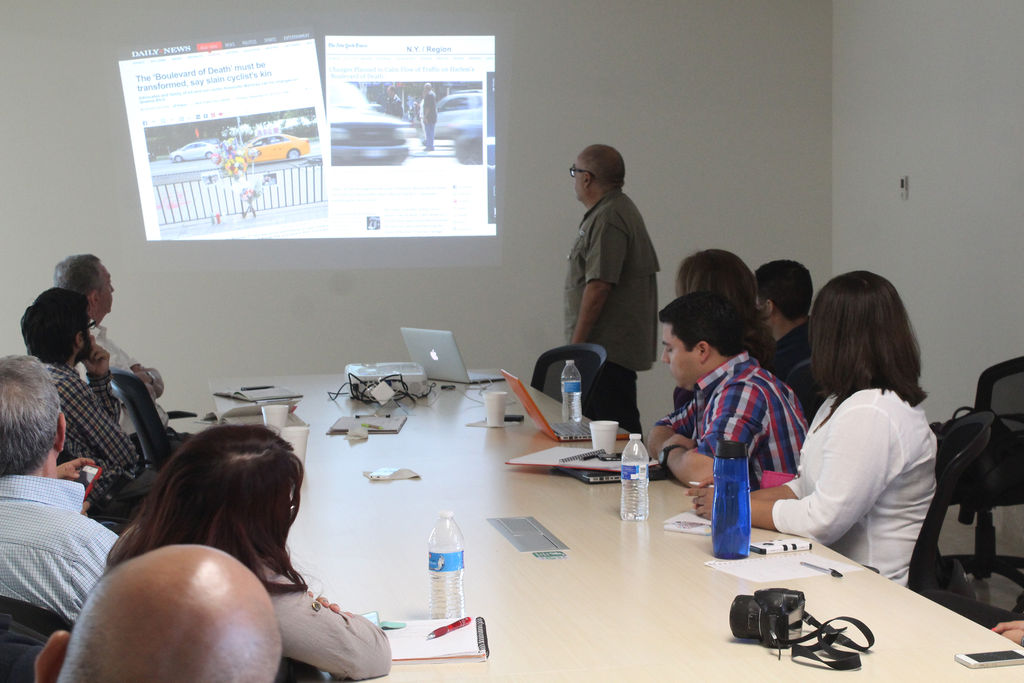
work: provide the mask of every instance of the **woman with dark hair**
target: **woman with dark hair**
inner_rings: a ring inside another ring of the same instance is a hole
[[[865,270],[836,276],[819,292],[811,311],[810,332],[813,376],[828,397],[812,421],[801,451],[799,476],[784,485],[751,493],[751,513],[754,526],[812,538],[859,562],[878,568],[883,575],[905,585],[911,554],[935,489],[934,466],[936,441],[921,405],[926,395],[919,385],[920,365],[919,347],[903,303],[890,281]],[[696,510],[701,514],[710,515],[711,496],[707,489],[694,489]]]
[[[269,593],[280,625],[284,656],[310,664],[337,677],[363,679],[387,674],[391,666],[390,644],[382,631],[363,617],[347,613],[322,596],[314,599],[305,580],[293,566],[286,546],[288,532],[298,513],[303,467],[288,443],[263,426],[218,426],[196,434],[165,464],[138,514],[110,551],[108,568],[159,547],[175,544],[203,544],[230,553],[259,577]]]
[[[754,275],[742,260],[731,252],[719,249],[707,249],[694,252],[681,262],[676,275],[676,297],[698,291],[711,291],[727,299],[738,310],[744,326],[744,349],[765,369],[773,371],[775,342],[767,325],[757,307],[757,285]],[[677,387],[673,394],[675,408],[679,409],[693,396],[691,391]]]

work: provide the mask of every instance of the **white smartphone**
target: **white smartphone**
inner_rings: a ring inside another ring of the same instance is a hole
[[[86,487],[85,493],[85,497],[88,497],[90,493],[96,478],[102,472],[102,468],[98,466],[85,465],[81,468],[78,481]]]
[[[1020,664],[1024,664],[1024,650],[1006,650],[1004,651],[998,651],[967,654],[955,654],[954,660],[969,668],[985,668]]]

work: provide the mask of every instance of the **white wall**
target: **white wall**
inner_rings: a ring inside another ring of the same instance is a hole
[[[1024,81],[1020,78],[1024,56],[1024,4],[1016,0],[969,2],[956,0],[838,0],[834,3],[833,132],[833,265],[836,272],[865,267],[886,275],[894,282],[907,303],[921,343],[924,368],[923,385],[931,395],[925,405],[931,419],[945,419],[956,406],[973,403],[975,382],[983,369],[997,362],[1024,354],[1024,327],[1021,323],[1021,254],[1024,249]],[[898,177],[910,175],[910,197],[905,202],[898,197]]]
[[[734,250],[755,267],[764,260],[788,256],[806,262],[820,283],[831,273],[832,8],[826,0],[685,0],[662,1],[562,0],[381,2],[311,1],[286,6],[267,0],[220,5],[207,0],[132,4],[103,0],[93,3],[19,3],[6,9],[0,33],[5,150],[1,167],[4,287],[0,308],[0,352],[23,353],[17,321],[33,297],[49,285],[53,264],[68,253],[94,251],[109,265],[116,289],[114,313],[105,321],[117,341],[163,371],[169,385],[165,406],[207,408],[206,381],[208,376],[335,371],[352,361],[401,360],[406,356],[397,328],[403,324],[454,328],[470,365],[507,367],[527,377],[539,352],[560,343],[563,263],[583,208],[574,200],[567,168],[583,145],[600,141],[619,146],[627,162],[627,190],[642,209],[662,261],[661,301],[670,301],[675,265],[696,248],[719,247]],[[141,225],[116,62],[118,48],[260,29],[268,26],[309,27],[330,33],[496,34],[499,87],[506,108],[499,116],[501,266],[489,268],[264,271],[247,274],[184,269],[156,253],[154,268],[137,260]],[[651,421],[666,410],[671,383],[662,367],[641,376],[642,416]]]

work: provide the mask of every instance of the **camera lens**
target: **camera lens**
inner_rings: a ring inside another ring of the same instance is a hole
[[[753,595],[738,595],[732,602],[729,619],[731,631],[735,637],[745,639],[760,639],[759,618],[762,610]]]

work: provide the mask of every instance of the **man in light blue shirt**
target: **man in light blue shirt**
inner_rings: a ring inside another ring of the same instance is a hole
[[[52,611],[71,623],[75,621],[90,591],[103,573],[108,552],[117,538],[114,533],[82,514],[85,487],[74,480],[83,464],[90,464],[88,459],[80,458],[59,466],[55,462],[64,445],[65,425],[57,392],[44,365],[28,355],[0,358],[0,520],[0,595],[18,599]]]

